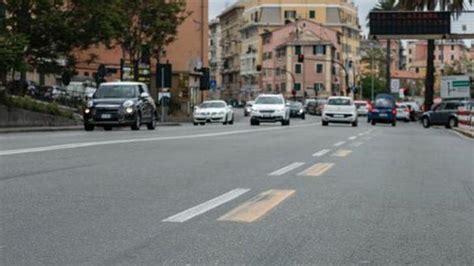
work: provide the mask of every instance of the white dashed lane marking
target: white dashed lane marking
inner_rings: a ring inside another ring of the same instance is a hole
[[[353,140],[357,139],[357,136],[352,136],[348,138],[349,140]]]
[[[333,145],[336,146],[336,147],[344,145],[346,142],[344,141],[340,141],[342,142],[338,142]]]
[[[284,174],[289,172],[305,164],[302,162],[296,162],[273,172],[267,175],[272,176],[279,176],[284,175]]]
[[[328,149],[324,149],[322,150],[317,152],[312,155],[314,157],[321,157],[330,152],[332,150]]]

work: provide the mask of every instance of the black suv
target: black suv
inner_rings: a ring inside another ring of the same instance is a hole
[[[93,95],[91,100],[87,102],[87,106],[84,111],[84,127],[86,131],[93,131],[95,126],[101,126],[106,130],[110,130],[114,127],[130,126],[132,130],[139,130],[142,124],[146,124],[149,130],[154,130],[156,126],[156,119],[157,115],[155,102],[150,96],[148,88],[146,84],[137,82],[112,82],[102,84]]]
[[[439,104],[435,106],[429,111],[423,114],[421,120],[424,127],[427,128],[433,125],[443,125],[447,128],[457,127],[458,123],[458,117],[457,113],[459,107],[464,106],[472,105],[474,103],[471,101],[447,101]]]

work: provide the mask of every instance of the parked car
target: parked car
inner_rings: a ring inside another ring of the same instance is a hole
[[[367,116],[368,112],[368,103],[367,101],[363,101],[359,100],[360,101],[354,101],[354,103],[357,109],[358,116]]]
[[[397,113],[395,100],[393,96],[389,94],[378,94],[376,98],[370,109],[369,118],[372,125],[376,125],[376,123],[391,123],[392,126],[396,126],[396,115]]]
[[[354,127],[358,127],[358,116],[357,112],[356,107],[353,101],[350,97],[337,96],[335,97],[330,97],[324,107],[322,115],[322,125],[326,126],[330,123],[350,123]]]
[[[316,99],[305,99],[304,103],[304,107],[307,112],[308,112],[308,105],[313,102],[316,102]]]
[[[306,112],[311,115],[316,115],[317,111],[318,105],[317,101],[312,101],[308,103],[305,109],[306,109]]]
[[[229,105],[224,101],[218,100],[213,101],[205,101],[194,109],[193,116],[193,121],[194,125],[204,125],[207,123],[222,123],[225,125],[229,124],[231,126],[234,122],[234,113],[231,105]]]
[[[254,102],[255,101],[248,101],[245,106],[244,109],[244,116],[246,117],[250,115],[252,106]]]
[[[290,113],[290,117],[295,117],[300,118],[304,120],[306,111],[305,110],[302,103],[301,102],[297,102],[294,101],[290,102],[289,103]]]
[[[424,113],[421,119],[423,127],[428,128],[433,125],[443,125],[447,128],[457,127],[458,123],[458,119],[457,112],[459,107],[464,106],[473,105],[473,100],[469,101],[451,101],[441,102],[440,104],[436,105],[429,111]]]
[[[141,125],[145,124],[149,130],[154,130],[156,126],[156,119],[157,115],[155,102],[150,96],[148,88],[146,84],[137,82],[111,82],[107,83],[102,83],[93,95],[92,99],[87,102],[87,106],[84,111],[84,127],[86,131],[90,131],[94,130],[95,126],[102,126],[106,130],[110,130],[114,127],[126,126],[130,126],[132,130],[139,130]]]
[[[39,87],[39,92],[38,99],[49,101],[55,100],[62,97],[66,97],[67,94],[65,89],[59,86],[54,85],[52,86],[43,86]]]
[[[409,105],[408,105],[404,103],[398,103],[396,104],[397,108],[396,116],[397,120],[402,120],[406,122],[409,122],[411,119],[410,114],[410,110]]]
[[[280,121],[282,126],[286,126],[290,125],[290,109],[288,105],[286,105],[283,95],[262,94],[257,97],[253,106],[252,105],[250,124],[254,126],[264,122],[270,122],[274,123]]]
[[[403,104],[406,104],[410,111],[410,119],[411,121],[415,121],[419,120],[421,116],[423,113],[421,110],[419,105],[415,102],[403,102]]]

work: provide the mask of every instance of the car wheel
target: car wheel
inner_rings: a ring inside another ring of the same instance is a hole
[[[205,125],[205,122],[201,122],[200,125],[203,126]]]
[[[233,125],[234,123],[234,116],[232,116],[231,121],[228,122],[229,125]]]
[[[375,121],[371,121],[371,125],[374,126],[376,125],[376,122]]]
[[[225,122],[224,120],[223,125],[227,125],[228,123],[228,119],[226,114]]]
[[[198,126],[200,124],[196,122],[193,122],[194,127],[195,126]]]
[[[92,125],[85,123],[84,126],[85,131],[93,131],[94,129],[94,125]]]
[[[358,121],[357,120],[352,123],[352,127],[357,127],[358,125]]]
[[[329,122],[322,120],[322,126],[328,126]]]
[[[396,121],[393,121],[391,125],[393,126],[391,127],[395,127],[396,125]]]
[[[451,117],[448,121],[448,125],[447,123],[446,128],[452,128],[457,127],[457,119],[453,117]]]
[[[303,114],[301,118],[303,120],[305,120],[305,114]]]
[[[112,129],[112,127],[104,127],[104,130],[107,131],[111,131]]]
[[[428,117],[423,117],[422,120],[422,124],[424,128],[429,128],[431,125]]]
[[[141,124],[141,115],[139,114],[137,114],[133,125],[131,127],[132,130],[136,131],[140,130]]]
[[[156,126],[156,118],[155,114],[153,114],[151,119],[152,119],[150,123],[147,124],[147,129],[150,130],[155,130]]]

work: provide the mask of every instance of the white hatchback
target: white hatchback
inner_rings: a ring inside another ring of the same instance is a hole
[[[358,115],[356,107],[352,99],[348,97],[337,96],[335,97],[330,97],[324,107],[322,115],[322,125],[326,126],[330,123],[350,123],[353,127],[357,127],[358,123]]]

